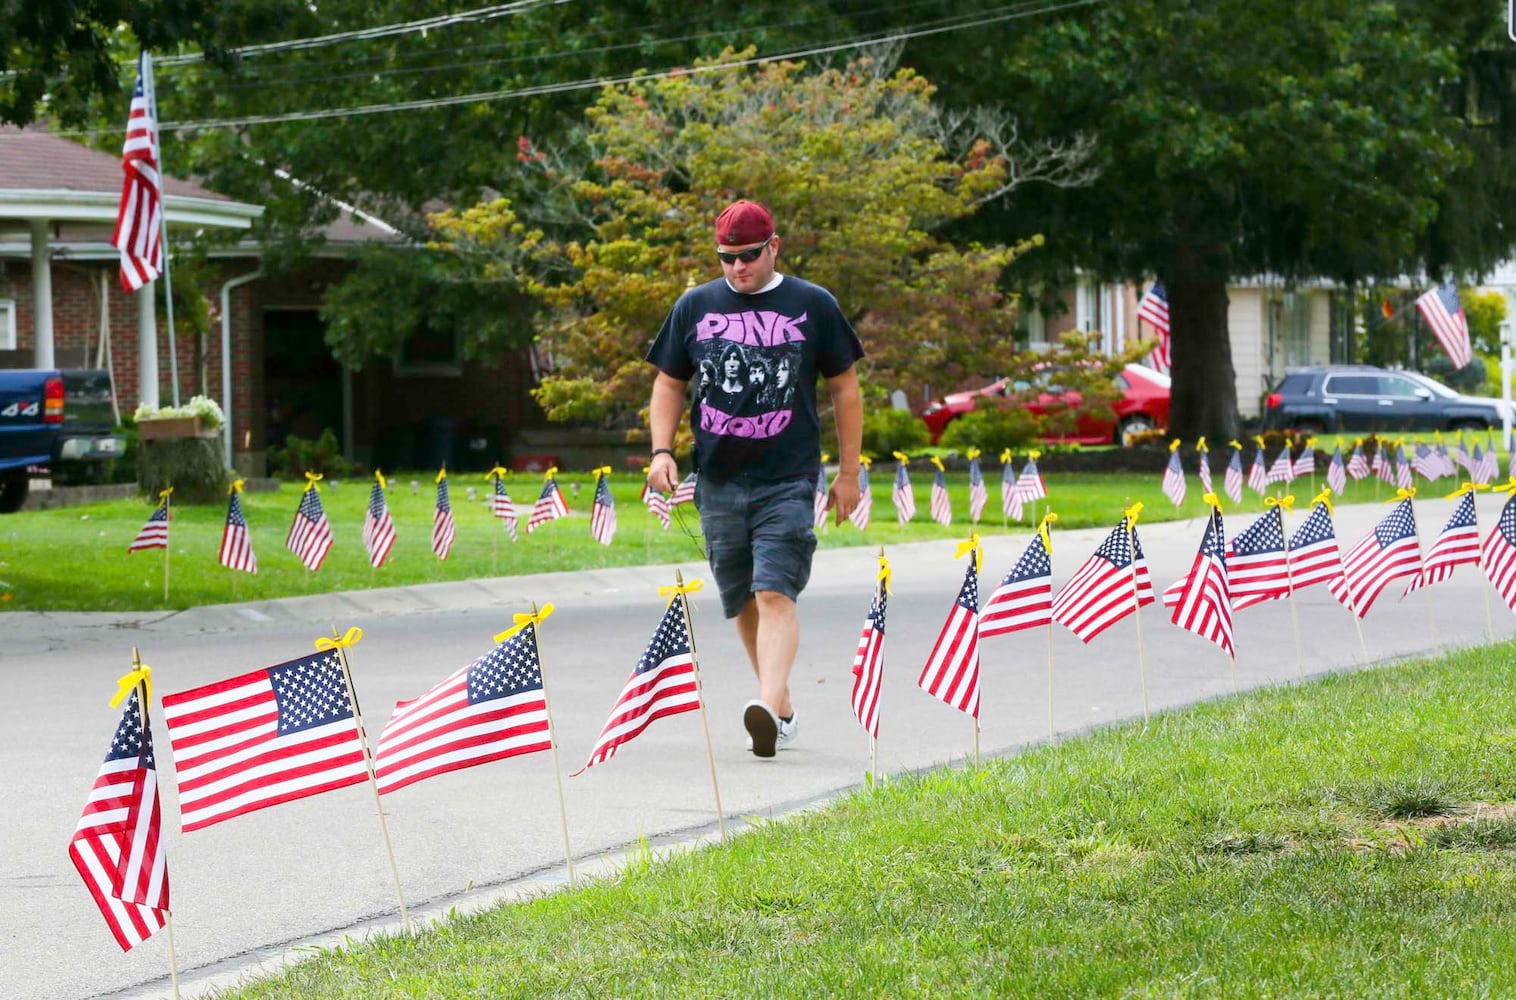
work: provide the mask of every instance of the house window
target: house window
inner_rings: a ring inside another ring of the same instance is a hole
[[[16,315],[15,304],[13,300],[0,300],[0,350],[12,351],[17,349]]]
[[[424,327],[411,335],[404,343],[395,364],[395,375],[407,377],[456,377],[462,374],[462,336],[457,330],[438,330],[428,327]]]

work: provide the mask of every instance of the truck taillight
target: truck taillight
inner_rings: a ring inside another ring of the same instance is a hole
[[[51,377],[46,380],[44,386],[44,423],[51,424],[59,424],[63,422],[64,416],[64,385],[62,379],[58,377]]]
[[[1265,402],[1266,407],[1271,409],[1279,407],[1282,403],[1282,394],[1275,392],[1267,394]]]

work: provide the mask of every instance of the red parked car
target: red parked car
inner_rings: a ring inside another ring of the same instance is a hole
[[[1115,380],[1122,396],[1111,404],[1111,412],[1079,414],[1073,433],[1049,435],[1049,439],[1084,444],[1126,444],[1127,435],[1166,428],[1169,420],[1171,379],[1166,375],[1141,364],[1128,364]],[[1056,371],[1039,372],[1040,388],[1024,381],[1013,382],[1003,378],[981,389],[951,394],[928,405],[921,415],[935,445],[950,421],[977,408],[981,399],[1008,400],[1013,395],[1028,412],[1039,416],[1047,413],[1055,403],[1060,407],[1078,407],[1081,398],[1078,392],[1061,390],[1055,383]]]

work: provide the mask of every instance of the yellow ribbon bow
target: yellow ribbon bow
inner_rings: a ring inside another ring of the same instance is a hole
[[[1327,508],[1329,515],[1335,513],[1330,498],[1333,490],[1329,486],[1324,488],[1310,501],[1313,507],[1317,504],[1324,504]]]
[[[611,466],[605,465],[591,470],[591,475],[598,479],[606,475],[610,474],[612,470]]]
[[[1304,442],[1304,446],[1307,451],[1315,451],[1318,439],[1314,436],[1308,436]]]
[[[503,467],[497,464],[486,473],[484,477],[487,480],[495,478],[503,479],[507,474],[507,470]]]
[[[1229,441],[1229,445],[1235,449],[1240,452],[1243,446],[1239,440],[1234,439]]]
[[[377,469],[375,471],[375,479],[380,487],[381,491],[388,492],[388,485],[386,477],[384,477],[381,470]]]
[[[971,552],[975,553],[976,559],[975,564],[976,572],[982,569],[983,551],[978,533],[973,533],[968,541],[959,543],[954,558],[960,558]]]
[[[688,595],[700,591],[703,587],[703,579],[693,579],[682,585],[666,585],[659,588],[659,596],[668,598],[668,603],[672,604],[675,598],[681,594]]]
[[[1139,501],[1124,509],[1123,513],[1123,517],[1129,531],[1134,529],[1139,516],[1144,506],[1142,502]]]
[[[891,454],[902,464],[908,464],[910,460],[908,455],[901,451],[895,451]]]
[[[312,490],[320,491],[316,484],[325,477],[321,474],[306,471],[304,475],[307,481],[306,493]]]
[[[551,466],[545,471],[544,476],[545,481],[553,479],[558,471],[557,466]]]
[[[513,615],[513,626],[509,629],[494,636],[495,643],[501,643],[520,632],[529,625],[539,625],[549,617],[555,610],[554,605],[549,602],[543,604],[540,610],[535,613],[517,613]]]
[[[1516,496],[1516,476],[1510,476],[1506,484],[1495,485],[1491,486],[1492,492],[1499,493],[1507,493]]]
[[[1000,453],[999,461],[1003,464],[1009,463],[1012,457],[1012,452],[1008,447]]]
[[[1209,492],[1204,494],[1202,498],[1204,502],[1213,508],[1216,512],[1221,512],[1221,505],[1217,494],[1213,492]]]
[[[134,669],[118,679],[118,690],[110,701],[110,707],[117,707],[131,692],[140,682],[146,691],[146,701],[149,705],[151,701],[151,667],[138,663]],[[148,706],[144,704],[142,708],[145,712]]]
[[[444,465],[435,478],[435,482],[440,483],[446,480],[447,476],[446,470]]]
[[[1198,439],[1196,446],[1196,450],[1201,453],[1207,453],[1208,449],[1205,435]]]
[[[830,461],[830,456],[827,452],[822,452],[820,458],[821,463],[824,465]]]
[[[363,639],[363,632],[361,628],[354,626],[348,629],[345,634],[340,637],[322,637],[315,640],[315,648],[319,651],[325,651],[343,649],[350,649]]]
[[[982,454],[980,449],[971,447],[966,450],[966,458],[971,461],[977,458]]]
[[[1398,489],[1395,497],[1389,499],[1386,503],[1391,503],[1405,500],[1412,499],[1416,496],[1417,491],[1415,487]]]
[[[1435,440],[1438,445],[1442,445],[1442,432],[1439,430],[1434,430],[1434,436]]]
[[[1445,497],[1445,499],[1450,500],[1456,499],[1467,493],[1472,493],[1478,491],[1491,489],[1491,486],[1487,484],[1480,484],[1469,481],[1464,481],[1460,487]]]
[[[883,586],[886,593],[891,592],[892,576],[892,570],[888,561],[882,549],[878,558],[878,570],[876,578]]]
[[[1181,445],[1181,440],[1176,438],[1171,443],[1169,447],[1171,453],[1177,451]]]
[[[1281,497],[1269,497],[1265,498],[1264,503],[1266,508],[1280,507],[1287,512],[1293,512],[1293,508],[1295,501],[1295,497],[1292,493]]]
[[[862,468],[866,469],[871,467],[872,463],[872,459],[865,455],[860,455],[859,460],[858,460]]]
[[[1058,521],[1058,515],[1050,511],[1043,516],[1038,526],[1037,530],[1041,537],[1046,551],[1051,555],[1051,543],[1050,538],[1049,525]]]
[[[174,487],[170,487],[159,491],[159,498],[160,504],[169,498],[174,491]]]
[[[1258,435],[1254,439],[1260,452],[1266,450],[1265,440],[1264,436]]]
[[[945,468],[940,458],[936,456],[930,456],[929,461],[938,471],[945,471]]]
[[[1041,456],[1042,452],[1033,450],[1035,451],[1028,451],[1027,456],[1029,460],[1034,461]]]
[[[228,491],[229,495],[242,492],[244,489],[244,480],[240,478],[236,478],[229,484]]]

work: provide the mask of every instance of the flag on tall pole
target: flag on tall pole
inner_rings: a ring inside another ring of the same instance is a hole
[[[610,466],[602,466],[592,471],[596,478],[596,485],[592,503],[591,526],[591,536],[602,545],[611,545],[617,529],[617,518],[614,499],[608,486],[608,475],[611,470]]]
[[[1154,597],[1149,571],[1130,515],[1124,515],[1122,520],[1086,562],[1059,591],[1052,605],[1052,620],[1063,625],[1086,643],[1138,608],[1153,603]]]
[[[980,449],[970,448],[966,452],[969,463],[968,475],[969,479],[969,512],[972,523],[979,523],[988,498],[980,463]]]
[[[392,550],[396,538],[393,518],[388,509],[386,497],[387,483],[380,470],[376,470],[366,508],[362,539],[372,567],[377,568],[381,566]]]
[[[569,512],[566,502],[556,481],[557,466],[548,468],[544,475],[544,484],[530,514],[527,527],[528,535],[542,525],[559,518],[566,517]]]
[[[871,475],[870,471],[871,459],[865,456],[861,456],[858,476],[859,494],[859,502],[849,517],[853,525],[860,530],[867,530],[870,522],[872,504]]]
[[[1171,368],[1169,306],[1164,285],[1161,281],[1155,279],[1139,302],[1136,311],[1136,318],[1153,326],[1155,331],[1155,344],[1149,355],[1150,363],[1155,370],[1167,373]]]
[[[896,510],[898,524],[903,525],[914,517],[915,509],[914,494],[907,467],[910,459],[904,453],[896,451],[893,456],[897,459],[897,466],[892,493],[892,500]]]
[[[936,469],[930,494],[930,515],[933,521],[946,526],[952,523],[951,504],[945,481],[945,469],[940,458],[931,455],[930,461]]]
[[[963,583],[918,680],[918,686],[927,693],[977,720],[979,716],[980,689],[978,643],[979,602],[978,571],[983,558],[978,535],[974,534],[970,540],[959,545],[955,558],[969,556]]]
[[[439,559],[443,560],[447,558],[456,535],[456,525],[450,501],[450,491],[445,466],[439,472],[436,478],[436,493],[432,539],[432,549]]]
[[[257,562],[251,544],[248,524],[239,498],[245,482],[239,478],[233,480],[228,489],[229,496],[228,507],[218,559],[219,563],[228,568],[257,574]]]
[[[148,549],[159,548],[167,549],[169,545],[170,517],[170,499],[172,492],[172,487],[160,491],[160,502],[129,545],[129,553]]]
[[[1495,491],[1505,493],[1509,496],[1494,527],[1481,546],[1480,565],[1487,579],[1512,611],[1516,613],[1516,475],[1512,475],[1504,485],[1495,487]]]
[[[1170,445],[1170,455],[1161,484],[1162,492],[1178,507],[1183,505],[1186,495],[1186,481],[1179,454],[1180,440],[1175,438]]]
[[[1196,448],[1198,456],[1197,472],[1202,488],[1202,493],[1209,493],[1214,492],[1212,478],[1212,473],[1209,462],[1208,449],[1205,436],[1201,436],[1197,442]]]
[[[1235,503],[1241,503],[1242,499],[1243,478],[1241,454],[1242,444],[1238,441],[1234,440],[1230,442],[1233,451],[1224,474],[1224,490],[1228,497]]]
[[[323,477],[319,474],[306,472],[307,484],[286,538],[286,548],[298,557],[307,569],[313,571],[319,569],[333,543],[332,531],[320,498],[317,482]]]
[[[1437,538],[1429,548],[1423,561],[1420,572],[1413,577],[1404,590],[1402,598],[1423,587],[1441,582],[1451,577],[1455,568],[1462,564],[1479,564],[1481,547],[1474,500],[1475,492],[1483,484],[1467,483],[1449,498],[1459,498],[1456,507]]]
[[[1175,585],[1178,591],[1172,606],[1170,622],[1215,644],[1230,656],[1235,656],[1225,543],[1221,511],[1215,494],[1207,494],[1205,499],[1211,506],[1211,514],[1196,557],[1188,574]]]
[[[162,194],[158,132],[147,90],[150,56],[144,52],[139,54],[137,78],[131,95],[126,137],[122,154],[123,184],[116,222],[111,242],[120,252],[119,282],[130,293],[156,280],[164,270]]]
[[[882,648],[885,635],[886,608],[891,574],[888,562],[881,553],[877,583],[863,627],[852,666],[853,681],[851,700],[855,718],[873,739],[877,739],[879,730],[879,695],[882,684]]]
[[[1377,597],[1391,580],[1420,573],[1421,559],[1411,499],[1415,491],[1402,490],[1394,508],[1343,557],[1344,577],[1330,585],[1339,602],[1345,603],[1361,618],[1365,616]]]
[[[147,668],[141,667],[121,679],[122,689],[110,703],[113,708],[125,698],[125,707],[67,848],[69,856],[118,945],[126,952],[165,926],[169,914],[170,896],[154,748],[145,702]]]
[[[979,638],[984,639],[1048,625],[1052,620],[1052,592],[1051,551],[1049,525],[1057,520],[1057,515],[1050,512],[1043,517],[1038,529],[1021,556],[985,604],[980,615]]]
[[[506,471],[503,467],[497,465],[487,474],[493,481],[492,514],[501,520],[512,542],[518,541],[518,517],[504,482]]]
[[[1448,281],[1429,290],[1416,300],[1417,308],[1448,355],[1455,370],[1463,368],[1471,363],[1472,353],[1467,320],[1454,282]]]

